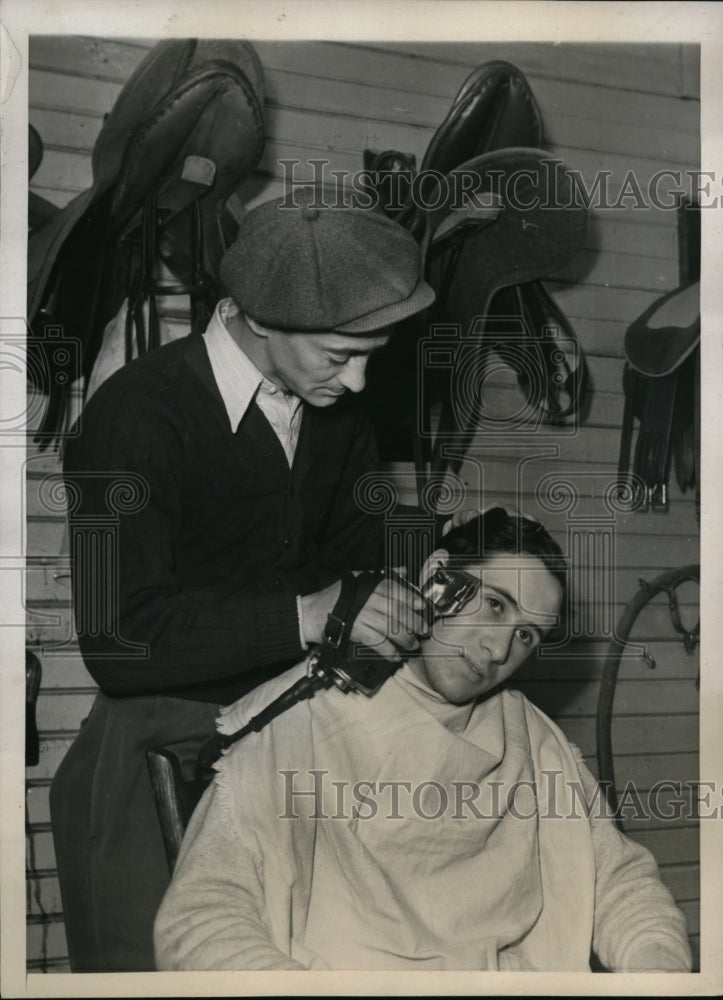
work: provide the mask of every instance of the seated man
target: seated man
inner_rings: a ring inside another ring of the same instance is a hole
[[[540,524],[495,508],[450,532],[422,570],[422,585],[439,566],[461,569],[482,581],[476,596],[454,617],[439,617],[420,647],[371,699],[330,688],[299,704],[233,746],[217,765],[218,773],[191,820],[172,882],[155,922],[156,960],[160,969],[210,970],[273,969],[589,970],[592,950],[607,969],[618,971],[689,971],[691,962],[684,919],[661,881],[651,854],[621,834],[606,814],[598,785],[560,729],[520,693],[503,686],[558,622],[565,595],[565,565],[560,549]],[[301,664],[242,699],[220,718],[221,732],[232,733],[305,671]]]

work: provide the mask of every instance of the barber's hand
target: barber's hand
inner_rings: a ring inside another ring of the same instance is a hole
[[[351,641],[368,646],[387,659],[398,662],[407,653],[419,647],[418,636],[429,632],[423,612],[425,605],[421,597],[399,582],[388,577],[379,583],[357,616],[350,634]],[[337,582],[321,591],[301,598],[304,633],[308,643],[319,643],[329,614],[335,605],[340,593],[341,583]]]

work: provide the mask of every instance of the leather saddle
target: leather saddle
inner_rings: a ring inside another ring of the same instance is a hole
[[[447,116],[430,141],[414,184],[406,177],[407,203],[394,216],[414,234],[422,246],[428,280],[437,292],[437,300],[425,317],[412,320],[395,340],[384,371],[378,363],[370,372],[371,409],[386,458],[405,458],[410,442],[420,476],[431,458],[433,472],[459,466],[460,460],[444,461],[444,443],[469,444],[482,402],[454,397],[474,367],[480,375],[499,339],[492,334],[504,330],[507,342],[516,339],[518,381],[528,402],[547,423],[558,423],[580,413],[587,383],[587,366],[573,328],[540,279],[563,267],[583,245],[587,215],[561,162],[542,149],[543,129],[539,109],[525,76],[511,63],[495,60],[476,69],[463,83]],[[431,323],[457,327],[465,343],[457,351],[458,362],[467,364],[467,377],[457,370],[455,386],[425,364],[419,342]],[[420,389],[424,409],[442,401],[439,429],[430,455],[430,434],[418,435],[418,420],[427,428],[429,416],[416,414]],[[464,209],[455,194],[465,187],[454,179],[471,178],[472,187],[492,198],[480,211],[469,198]],[[516,183],[545,209],[526,211],[512,189]],[[377,159],[410,175],[410,165],[390,151]],[[384,206],[385,176],[377,188]]]
[[[59,211],[58,207],[33,191],[28,191],[28,230],[32,232],[46,225]],[[32,180],[43,159],[44,153],[44,146],[39,132],[30,123],[28,141],[28,179]]]
[[[516,67],[506,61],[493,61],[479,67],[467,77],[454,99],[448,115],[435,132],[424,155],[420,170],[420,186],[415,200],[410,197],[398,220],[417,235],[427,234],[428,220],[424,206],[434,196],[435,174],[446,175],[465,162],[491,151],[514,147],[541,147],[543,139],[542,122],[539,109],[526,78]]]
[[[63,428],[66,389],[75,376],[88,378],[99,349],[104,328],[127,298],[126,359],[159,345],[155,296],[189,294],[194,329],[202,329],[218,296],[215,283],[218,261],[238,230],[235,218],[225,207],[230,195],[257,165],[263,150],[263,72],[254,48],[244,41],[181,39],[157,43],[132,74],[106,118],[92,151],[93,184],[29,237],[28,270],[29,374],[50,399],[37,440],[45,447]],[[78,370],[59,377],[54,368],[59,351],[48,349],[46,328],[58,329],[79,347]],[[160,268],[174,280],[158,281]]]
[[[36,714],[38,697],[42,678],[42,667],[39,659],[33,651],[26,648],[25,656],[26,672],[26,703],[25,726],[25,767],[38,766],[40,754],[39,737]]]
[[[545,150],[512,148],[491,152],[463,163],[446,177],[464,177],[466,187],[500,205],[496,219],[465,224],[464,219],[435,239],[433,234],[426,254],[428,279],[438,294],[431,313],[435,328],[421,357],[428,402],[441,397],[441,409],[431,457],[431,473],[440,474],[447,468],[457,471],[477,429],[495,434],[536,429],[542,419],[551,424],[574,412],[580,405],[584,364],[580,360],[578,343],[568,325],[552,321],[558,310],[539,280],[559,270],[583,244],[587,226],[587,211],[574,203],[573,185],[567,173],[558,167],[552,184]],[[485,389],[502,366],[512,369],[523,392],[524,404],[496,412]],[[453,364],[446,365],[445,345]],[[445,458],[445,445],[455,451]]]
[[[698,503],[700,476],[700,283],[696,281],[661,296],[628,327],[624,341],[625,365],[623,375],[625,400],[618,469],[621,484],[634,507],[665,511],[669,505],[668,488],[672,464],[681,491],[696,485]],[[638,431],[631,465],[632,438],[636,420]]]

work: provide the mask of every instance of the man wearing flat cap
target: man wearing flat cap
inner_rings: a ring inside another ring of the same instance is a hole
[[[432,304],[433,292],[422,279],[419,247],[409,233],[379,213],[344,207],[316,207],[314,189],[304,189],[248,212],[219,272],[230,297],[220,300],[205,333],[179,339],[125,366],[100,386],[83,411],[78,435],[68,440],[63,466],[69,493],[75,611],[81,653],[100,690],[88,719],[58,770],[51,791],[51,810],[71,962],[74,971],[152,970],[152,922],[170,877],[144,755],[149,747],[170,746],[190,768],[200,744],[213,732],[218,709],[299,660],[317,642],[339,595],[341,572],[383,566],[383,522],[356,507],[353,488],[361,475],[379,468],[370,426],[350,398],[363,388],[368,357],[387,343],[392,325]],[[415,645],[424,625],[408,590],[385,580],[358,616],[352,637],[393,659]]]

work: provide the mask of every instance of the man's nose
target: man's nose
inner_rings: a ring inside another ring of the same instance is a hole
[[[483,644],[488,650],[494,663],[500,664],[505,663],[509,657],[511,645],[515,630],[515,626],[499,624],[490,624],[485,631],[485,635],[483,639]]]
[[[355,393],[359,393],[364,389],[365,383],[365,373],[367,361],[367,357],[354,357],[349,359],[339,374],[338,378],[342,385],[349,391]]]

